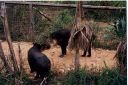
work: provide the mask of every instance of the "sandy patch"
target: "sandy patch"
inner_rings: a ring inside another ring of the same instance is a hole
[[[107,50],[101,49],[97,48],[99,49],[92,49],[92,56],[90,57],[80,57],[80,65],[83,67],[85,67],[86,65],[87,69],[97,68],[95,69],[100,69],[104,67],[105,67],[104,61],[105,62],[107,66],[111,68],[115,66],[116,66],[116,60],[113,59],[114,54],[115,56],[116,51],[112,50]],[[52,47],[48,50],[47,50],[42,53],[46,54],[51,61],[52,63],[52,70],[53,68],[57,70],[57,71],[61,71],[68,70],[73,67],[74,57],[74,53],[73,51],[69,51],[69,49],[66,56],[62,58],[58,57],[61,53],[60,47],[56,46],[57,47]],[[28,42],[20,42],[20,45],[22,52],[21,51],[23,60],[24,67],[29,74],[30,70],[27,59],[27,54],[28,50],[32,47],[32,43]],[[3,42],[2,44],[4,51],[5,55],[9,55],[9,51],[7,42]],[[19,61],[18,56],[19,55],[18,52],[18,44],[17,42],[13,42],[13,45],[16,56],[18,61]],[[80,51],[81,54],[84,52]]]

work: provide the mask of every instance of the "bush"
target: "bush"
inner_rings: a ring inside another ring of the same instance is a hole
[[[83,69],[78,69],[80,70],[72,70],[70,71],[66,74],[61,82],[61,85],[87,85],[85,84],[89,85],[93,85],[95,81],[95,77],[94,77],[88,73],[88,72]]]
[[[123,18],[117,20],[113,23],[115,24],[106,28],[106,29],[109,33],[110,34],[106,34],[104,38],[108,40],[114,39],[121,40],[126,36],[126,20]]]
[[[120,18],[122,19],[117,20],[114,25],[114,34],[116,34],[116,37],[120,39],[121,39],[126,36],[126,19],[124,18]]]
[[[14,76],[17,76],[16,81],[21,84],[25,85],[32,84],[32,80],[28,78],[30,77],[24,72],[22,75],[22,77],[20,81],[19,76],[18,74],[12,75],[14,74],[5,74],[1,73],[3,74],[0,73],[0,85],[14,85]]]
[[[59,13],[59,14],[54,20],[51,27],[52,31],[57,31],[55,30],[61,29],[68,25],[72,24],[74,20],[73,17],[73,15],[71,13],[74,11],[70,11],[67,9],[64,10]]]
[[[43,18],[42,19],[42,14],[41,16],[37,10],[39,10],[43,12],[45,11],[45,10],[41,8],[36,8],[38,9],[33,11],[35,11],[34,15],[35,29],[34,29],[37,35],[38,34],[39,34],[49,29],[50,23],[47,19]]]
[[[95,74],[90,72],[83,69],[69,71],[64,77],[62,80],[60,85],[126,85],[127,81],[127,77],[121,76],[119,73],[119,69],[117,68],[110,69],[106,68],[105,70],[104,68],[102,72],[99,72],[99,74]]]
[[[100,74],[98,82],[98,85],[126,85],[126,77],[120,75],[119,73],[119,69],[117,68],[112,68],[114,69],[109,70],[111,69],[104,69]]]
[[[121,10],[119,11],[105,10],[92,10],[88,9],[87,8],[85,17],[90,20],[91,19],[95,20],[96,21],[110,22],[121,17],[126,16],[126,11]],[[101,6],[107,6],[122,7],[126,7],[126,1],[89,1],[85,2],[86,5],[90,5]]]
[[[48,32],[43,32],[39,34],[36,36],[35,42],[39,44],[43,44],[46,43],[50,33]]]
[[[116,49],[118,42],[113,36],[111,32],[108,31],[108,28],[110,27],[105,27],[103,28],[102,26],[102,28],[98,26],[94,21],[92,24],[90,22],[92,29],[93,27],[93,31],[96,36],[96,37],[92,43],[92,46],[96,48],[110,49]]]

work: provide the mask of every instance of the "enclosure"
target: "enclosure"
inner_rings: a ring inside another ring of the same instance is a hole
[[[62,58],[58,57],[61,53],[61,49],[59,45],[54,46],[51,42],[51,48],[42,52],[50,59],[51,63],[51,69],[50,73],[48,77],[49,81],[46,83],[49,85],[86,85],[84,84],[91,85],[126,85],[127,81],[127,53],[126,54],[127,48],[127,44],[126,40],[127,36],[126,27],[127,22],[126,21],[126,1],[82,1],[83,15],[84,22],[92,27],[93,32],[96,37],[94,41],[92,41],[92,53],[91,57],[82,57],[83,50],[80,48],[80,58],[79,56],[80,67],[78,70],[74,69],[75,51],[67,48],[67,54]],[[37,85],[45,83],[39,79],[34,79],[35,73],[30,73],[30,69],[27,58],[28,58],[28,50],[33,46],[33,42],[41,43],[45,41],[45,36],[49,37],[50,34],[58,30],[65,29],[73,29],[76,17],[76,11],[77,5],[79,1],[36,1],[30,2],[22,1],[14,2],[16,1],[8,2],[7,1],[3,2],[1,0],[1,7],[0,14],[1,12],[0,31],[0,64],[1,62],[0,69],[0,85],[8,85],[6,84],[15,85]],[[122,62],[126,62],[125,64]]]

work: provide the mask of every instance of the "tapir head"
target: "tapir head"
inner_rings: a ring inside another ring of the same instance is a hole
[[[34,46],[41,51],[42,51],[46,50],[51,48],[49,47],[51,47],[49,42],[47,42],[42,44],[34,43],[33,44]]]

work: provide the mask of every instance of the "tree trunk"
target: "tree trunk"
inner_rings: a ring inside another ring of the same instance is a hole
[[[14,70],[14,72],[18,71],[18,65],[16,59],[16,58],[13,47],[11,40],[9,29],[8,22],[7,18],[6,9],[5,3],[2,3],[1,6],[1,19],[3,23],[5,36],[9,46],[9,48],[11,55],[11,59],[13,64]]]
[[[0,39],[0,58],[1,58],[3,62],[5,67],[6,67],[7,71],[11,73],[13,72],[6,59],[2,48],[2,41]]]
[[[79,49],[78,47],[75,51],[75,61],[74,62],[75,70],[78,70],[80,66],[79,57],[80,57],[79,53]]]
[[[82,6],[82,2],[80,0],[77,4],[76,13],[75,17],[75,21],[76,29],[80,29],[82,21],[82,14],[83,16],[82,11],[83,13]],[[79,52],[79,48],[77,46],[75,56],[75,61],[74,65],[75,63],[75,68],[76,70],[79,69],[80,65],[79,58],[80,57]],[[79,43],[79,42],[80,41],[76,42]]]

